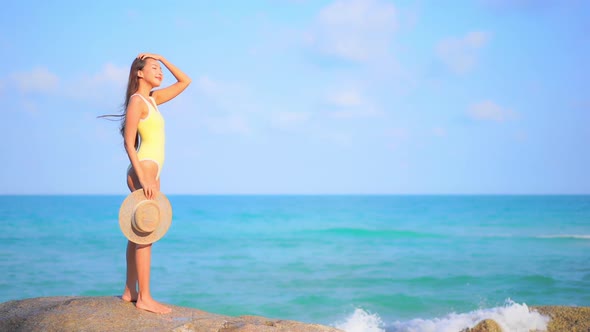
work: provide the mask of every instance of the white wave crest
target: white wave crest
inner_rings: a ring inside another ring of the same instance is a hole
[[[335,328],[336,327],[347,332],[385,332],[385,330],[381,328],[383,325],[381,318],[376,314],[370,314],[362,309],[358,308],[343,322],[335,324]]]
[[[557,235],[544,235],[538,236],[538,238],[553,239],[559,239],[563,238],[564,239],[579,239],[590,240],[590,235],[582,234],[561,234]]]
[[[528,332],[532,330],[542,331],[546,331],[550,318],[546,317],[535,311],[530,311],[526,304],[520,304],[507,300],[506,305],[502,307],[498,307],[487,309],[481,309],[466,313],[451,313],[442,318],[424,319],[419,318],[406,321],[397,321],[386,325],[377,314],[371,314],[361,309],[357,309],[343,322],[335,324],[335,327],[339,328],[347,332],[455,332],[460,331],[466,328],[471,328],[484,319],[492,319],[499,324],[503,331],[520,332]]]

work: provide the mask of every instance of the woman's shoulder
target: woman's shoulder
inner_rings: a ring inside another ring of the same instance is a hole
[[[129,98],[130,102],[132,101],[130,100],[145,100],[145,97],[138,93],[134,93],[136,94],[132,94]]]
[[[146,108],[148,108],[144,100],[142,100],[142,96],[138,94],[133,94],[135,95],[130,96],[129,101],[127,107],[127,112],[136,110],[142,113],[147,113],[148,109]]]
[[[130,96],[129,99],[128,105],[137,105],[142,104],[144,103],[143,98],[140,94],[134,94]]]

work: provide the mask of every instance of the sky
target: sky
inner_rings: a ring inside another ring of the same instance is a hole
[[[117,122],[96,118],[102,114],[120,114],[131,62],[141,52],[159,53],[193,78],[190,86],[174,100],[159,106],[166,122],[166,158],[161,177],[161,191],[172,194],[590,194],[590,62],[590,1],[581,0],[476,0],[432,1],[343,0],[324,1],[288,0],[219,1],[7,1],[0,12],[0,98],[2,102],[0,128],[0,194],[127,194],[125,175],[129,164]],[[174,83],[174,77],[166,69],[163,86]]]

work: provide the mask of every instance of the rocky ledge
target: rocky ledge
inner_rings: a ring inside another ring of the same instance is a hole
[[[117,297],[48,297],[11,301],[0,304],[0,331],[89,331],[162,331],[185,332],[295,332],[343,332],[335,328],[314,324],[308,324],[294,321],[270,319],[262,317],[250,316],[233,317],[214,314],[196,309],[176,306],[169,306],[173,309],[172,313],[160,315],[136,309],[134,304],[126,302]]]
[[[11,301],[0,304],[0,331],[89,331],[148,331],[201,332],[343,332],[332,327],[286,320],[280,320],[254,316],[233,317],[214,314],[196,309],[176,306],[171,306],[173,310],[171,314],[159,315],[136,309],[134,304],[123,301],[118,297],[48,297]],[[590,332],[590,307],[544,306],[530,307],[550,318],[547,332],[577,331]],[[498,324],[488,318],[473,327],[460,332],[503,332]]]
[[[590,307],[548,306],[535,306],[530,308],[530,310],[534,310],[550,318],[546,332],[590,332]],[[477,324],[475,327],[462,330],[461,332],[509,332],[503,330],[498,323],[491,319],[485,319]]]

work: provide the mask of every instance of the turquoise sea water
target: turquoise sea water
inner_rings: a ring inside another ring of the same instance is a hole
[[[510,330],[518,331],[534,324],[544,325],[544,318],[528,315],[529,305],[569,305],[590,306],[590,196],[169,196],[174,211],[173,224],[164,238],[154,245],[152,267],[152,291],[155,298],[164,302],[227,315],[258,315],[338,326],[348,331],[455,331],[485,316],[494,316]],[[91,296],[120,295],[124,287],[126,241],[118,227],[118,209],[125,196],[0,196],[0,302],[31,297],[71,295]]]

